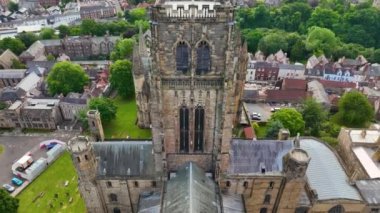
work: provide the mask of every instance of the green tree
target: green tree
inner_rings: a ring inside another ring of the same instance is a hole
[[[11,68],[14,69],[26,69],[26,65],[21,62],[20,61],[16,59],[13,59],[11,60],[12,62]]]
[[[83,109],[79,111],[78,111],[76,115],[76,117],[80,123],[83,129],[84,130],[88,129],[89,125],[88,127],[88,120],[87,115],[88,109]]]
[[[125,16],[126,20],[127,20],[131,23],[133,23],[138,20],[146,20],[148,19],[147,12],[145,8],[136,8],[128,11],[127,9],[125,12]]]
[[[246,8],[239,10],[237,19],[240,27],[244,29],[245,28],[270,28],[271,26],[271,16],[269,8],[262,4],[259,4],[257,7],[253,8]]]
[[[10,38],[8,37],[1,40],[0,41],[0,49],[4,50],[9,49],[14,53],[17,55],[21,54],[26,48],[25,45],[20,39],[16,38]]]
[[[104,24],[98,24],[95,20],[91,19],[86,19],[84,20],[83,20],[80,26],[81,34],[84,35],[92,35],[101,36],[105,35],[107,30]]]
[[[132,73],[132,63],[128,60],[119,60],[115,62],[115,63],[111,65],[110,72],[110,80],[111,86],[117,90],[119,95],[126,98],[134,97],[134,85]]]
[[[94,98],[90,100],[89,105],[89,109],[95,109],[99,111],[101,116],[102,123],[104,123],[108,122],[112,120],[116,117],[117,108],[111,100],[107,98],[101,97],[97,97],[99,98]]]
[[[55,61],[56,59],[52,54],[48,54],[46,57],[48,61]]]
[[[0,189],[0,212],[15,213],[17,213],[17,210],[19,206],[19,201],[17,198],[11,197],[9,193],[2,189]]]
[[[65,37],[70,35],[70,28],[68,26],[64,25],[60,25],[58,28],[59,34],[59,38],[65,38]]]
[[[330,30],[325,28],[315,27],[311,27],[309,30],[306,41],[306,49],[315,53],[313,54],[321,55],[319,54],[324,54],[328,57],[332,55],[333,50],[338,46],[339,42],[334,33]]]
[[[242,35],[246,41],[247,43],[249,53],[250,52],[255,53],[258,49],[258,44],[261,39],[265,36],[265,33],[260,30],[256,29],[254,30],[248,29],[246,29],[242,31]]]
[[[371,59],[372,62],[380,63],[380,49],[376,49],[373,54],[372,58]]]
[[[259,41],[258,45],[258,49],[262,51],[264,54],[268,55],[274,53],[275,53],[280,50],[287,51],[288,47],[288,44],[284,35],[282,35],[278,33],[273,33],[275,34],[270,34],[264,37]]]
[[[12,1],[11,0],[8,4],[8,8],[11,12],[15,12],[19,10],[19,4]]]
[[[277,120],[281,122],[285,128],[289,129],[291,135],[294,136],[298,133],[303,133],[305,127],[305,123],[303,119],[301,114],[296,110],[293,108],[284,108],[280,110],[275,112],[271,117],[269,122],[274,122],[272,121]]]
[[[133,51],[133,49],[135,42],[133,39],[124,39],[117,42],[116,46],[112,52],[110,57],[112,61],[121,60],[128,58],[131,58]]]
[[[327,114],[322,105],[318,103],[313,99],[309,97],[303,104],[301,111],[303,119],[305,122],[305,127],[312,136],[316,136],[318,137],[323,123],[326,119],[327,118]]]
[[[284,128],[283,123],[282,125],[281,121],[277,120],[271,120],[268,124],[266,132],[266,138],[270,139],[274,139],[278,138],[278,134],[280,129]]]
[[[22,41],[23,44],[24,42],[25,47],[28,48],[36,41],[38,40],[38,35],[37,37],[34,33],[28,32],[24,32],[20,33],[15,37]]]
[[[337,12],[330,9],[323,8],[319,7],[317,7],[313,12],[311,15],[310,19],[308,19],[307,24],[308,27],[316,26],[330,29],[332,30],[334,26],[335,26],[340,23],[341,19],[340,15]]]
[[[46,40],[50,39],[54,39],[58,37],[55,34],[55,30],[51,28],[43,28],[40,32],[39,37],[40,35],[40,39]]]
[[[374,119],[374,110],[366,97],[362,93],[355,91],[344,93],[343,97],[339,101],[339,110],[336,117],[340,124],[349,127],[365,127],[368,123]]]
[[[81,32],[81,28],[78,26],[74,26],[76,27],[71,27],[69,31],[69,35],[72,36],[77,36],[82,35]]]
[[[82,92],[84,86],[88,84],[89,79],[88,76],[82,68],[81,66],[65,61],[63,62],[59,62],[54,65],[48,75],[47,80],[50,95],[53,95],[63,93],[64,96],[70,92]]]
[[[311,12],[311,7],[306,3],[296,2],[294,3],[286,4],[279,8],[275,10],[275,11],[272,15],[273,23],[274,27],[285,30],[286,31],[292,32],[299,31],[303,31],[304,26],[306,21],[309,19]]]

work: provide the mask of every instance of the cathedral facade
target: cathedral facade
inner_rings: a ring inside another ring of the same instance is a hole
[[[313,159],[325,159],[317,155],[326,152],[325,147],[317,141],[302,140],[288,141],[256,141],[233,138],[233,128],[239,123],[239,118],[243,116],[241,99],[247,67],[247,48],[242,42],[235,21],[235,8],[227,1],[179,1],[161,0],[150,8],[150,29],[144,33],[140,30],[139,41],[134,48],[133,59],[133,74],[135,85],[138,120],[139,127],[152,128],[152,139],[142,140],[90,142],[81,137],[68,142],[79,176],[79,187],[89,212],[177,213],[220,212],[282,212],[286,213],[325,212],[333,213],[348,212],[361,212],[365,204],[353,187],[332,177],[344,177],[344,173],[338,161],[331,152],[325,163],[314,163]],[[322,169],[317,166],[326,166],[326,173],[331,175],[332,181],[325,183],[311,174]],[[346,192],[344,193],[324,193],[336,183]],[[323,151],[311,155],[304,150],[312,146]],[[336,163],[330,166],[330,162]]]

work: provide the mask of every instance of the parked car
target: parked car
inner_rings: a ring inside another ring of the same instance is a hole
[[[252,112],[251,116],[254,116],[261,117],[261,114],[260,113]]]
[[[52,144],[48,144],[46,147],[47,151],[48,150],[52,149],[56,144],[57,146],[57,143],[50,143]]]
[[[13,179],[11,180],[13,184],[17,186],[21,186],[23,183],[23,181],[18,178],[14,177],[15,178],[11,178]]]
[[[9,192],[13,192],[15,189],[15,187],[14,187],[9,184],[3,184],[3,188]]]
[[[271,107],[271,112],[275,112],[281,109],[282,108],[276,107],[272,108]]]
[[[259,120],[260,122],[261,118],[255,115],[251,115],[251,119],[254,120]]]

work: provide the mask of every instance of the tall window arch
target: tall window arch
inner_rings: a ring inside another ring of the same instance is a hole
[[[197,48],[197,63],[196,74],[199,75],[209,72],[211,68],[211,63],[210,48],[207,42],[205,41],[201,41]]]
[[[261,208],[260,211],[260,213],[267,213],[267,208]]]
[[[121,213],[121,210],[119,208],[115,207],[113,210],[113,213]]]
[[[341,205],[337,205],[333,207],[327,212],[330,213],[344,213],[344,209]]]
[[[189,110],[186,106],[182,106],[179,111],[180,116],[180,151],[188,152],[189,136]]]
[[[204,130],[204,108],[201,106],[197,106],[195,110],[195,124],[194,131],[195,129],[194,140],[194,151],[203,151]]]
[[[189,48],[187,44],[185,42],[181,41],[182,42],[179,42],[176,48],[176,67],[177,71],[187,72],[189,68]]]

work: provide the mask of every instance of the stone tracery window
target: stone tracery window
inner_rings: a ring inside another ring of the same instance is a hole
[[[180,151],[187,152],[188,152],[189,136],[189,110],[186,106],[182,106],[179,111],[180,115]]]
[[[205,41],[201,41],[197,48],[197,63],[196,74],[199,75],[209,72],[211,68],[211,61],[210,48],[207,42]]]
[[[176,67],[177,71],[187,72],[189,68],[189,49],[188,45],[185,42],[181,41],[183,42],[179,42],[176,48]]]
[[[203,149],[204,130],[204,108],[200,106],[197,106],[195,110],[195,125],[194,130],[195,128],[194,141],[194,151],[202,151]]]

